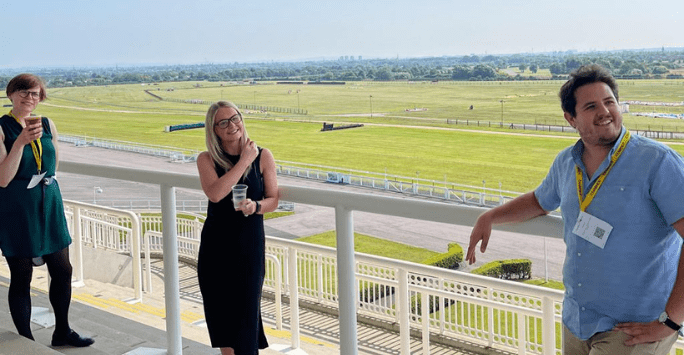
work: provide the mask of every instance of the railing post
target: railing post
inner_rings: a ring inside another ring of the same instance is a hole
[[[145,290],[149,293],[151,293],[153,289],[152,288],[151,266],[150,245],[150,237],[149,233],[145,233],[143,240],[144,239],[145,250],[144,250],[146,262],[146,278],[145,276],[146,286],[147,286]]]
[[[494,313],[495,311],[493,307],[488,307],[487,309],[488,323],[488,346],[491,347],[493,346],[494,338]],[[494,298],[493,294],[494,290],[492,287],[488,287],[487,290],[488,294],[488,298],[491,302]],[[501,331],[500,334],[502,333]]]
[[[131,251],[133,274],[133,280],[135,295],[135,299],[130,301],[130,303],[138,302],[142,302],[143,294],[142,285],[142,273],[141,250],[141,225],[138,218],[134,215],[131,221],[131,231],[132,235],[131,242]]]
[[[299,322],[298,281],[297,268],[298,264],[297,255],[297,249],[290,247],[288,250],[288,275],[289,281],[290,303],[290,328],[292,335],[291,344],[293,349],[299,348],[300,329]]]
[[[73,219],[74,253],[74,275],[76,279],[72,283],[72,287],[80,287],[84,286],[83,254],[83,243],[81,231],[81,209],[77,206],[73,206]]]
[[[323,257],[321,254],[317,254],[317,285],[318,301],[321,302],[323,298]]]
[[[396,307],[400,332],[401,355],[410,355],[410,327],[409,323],[410,305],[409,297],[408,276],[408,271],[402,268],[398,270],[397,308]]]
[[[275,293],[275,301],[276,323],[276,330],[282,330],[282,297],[281,293],[282,281],[282,274],[281,264],[277,256],[269,254],[266,254],[265,257],[273,262],[273,267],[274,271]]]
[[[172,355],[182,355],[182,340],[180,324],[180,298],[179,283],[178,250],[177,240],[176,219],[175,188],[167,185],[160,185],[162,210],[163,240],[163,254],[166,317],[167,345],[167,354]]]
[[[518,355],[522,355],[526,354],[527,328],[526,325],[526,316],[521,313],[517,313],[518,339]]]
[[[358,298],[356,285],[353,224],[352,211],[340,206],[336,206],[335,212],[337,240],[338,282],[340,338],[340,353],[347,355],[354,355],[358,353],[357,344],[357,334],[356,327],[357,323],[356,306]]]
[[[421,312],[422,324],[423,328],[422,331],[422,335],[423,355],[430,355],[429,322],[430,322],[429,317],[430,317],[429,308],[430,295],[426,292],[420,293],[421,299]]]
[[[543,354],[546,355],[556,355],[556,342],[555,335],[556,331],[555,312],[554,301],[548,297],[542,297],[542,332]]]
[[[439,318],[440,326],[440,330],[439,334],[443,336],[445,329],[445,312],[446,314],[445,305],[445,298],[441,297],[437,298],[438,297],[434,298],[439,300],[437,306],[439,311],[440,319]],[[439,284],[439,289],[442,290],[446,290],[446,288],[444,278],[440,277],[438,280]]]

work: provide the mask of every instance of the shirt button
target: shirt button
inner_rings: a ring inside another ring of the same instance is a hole
[[[581,256],[582,254],[578,252],[577,255],[577,256]]]
[[[580,283],[578,283],[578,287],[581,287],[583,285]]]
[[[581,310],[584,311],[586,310],[585,307],[581,307]]]
[[[621,186],[620,191],[624,191],[624,187],[622,187]]]

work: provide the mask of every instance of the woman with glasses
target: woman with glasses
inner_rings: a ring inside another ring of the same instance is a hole
[[[0,226],[0,247],[10,269],[11,278],[8,295],[10,313],[19,334],[33,340],[30,324],[31,309],[30,284],[34,265],[46,264],[51,278],[49,296],[55,315],[55,327],[52,338],[52,346],[90,346],[94,341],[80,336],[69,327],[68,312],[71,299],[71,285],[72,269],[69,259],[69,245],[71,241],[68,231],[60,189],[55,178],[58,162],[58,144],[57,131],[53,121],[47,118],[31,115],[37,105],[46,98],[45,85],[39,77],[31,74],[21,74],[10,80],[6,88],[7,96],[12,103],[12,109],[0,118],[0,168],[0,215],[2,219]]]
[[[257,354],[258,350],[268,347],[262,324],[260,309],[261,292],[265,273],[265,240],[263,214],[275,210],[278,206],[278,190],[274,157],[268,149],[259,147],[249,139],[240,110],[233,104],[223,100],[211,105],[206,115],[205,125],[207,150],[198,155],[197,164],[202,188],[209,200],[206,220],[202,231],[197,270],[200,289],[202,294],[206,321],[212,346],[220,348],[223,355]],[[247,184],[247,198],[234,207],[232,189],[235,184]]]

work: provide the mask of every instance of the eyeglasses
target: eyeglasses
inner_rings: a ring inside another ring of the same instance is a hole
[[[216,123],[215,126],[217,126],[220,128],[224,129],[228,127],[231,122],[236,125],[242,121],[242,117],[239,113],[227,119],[224,119]]]
[[[25,90],[19,90],[18,93],[22,98],[26,98],[30,95],[32,99],[40,99],[41,93],[40,91],[37,92]]]

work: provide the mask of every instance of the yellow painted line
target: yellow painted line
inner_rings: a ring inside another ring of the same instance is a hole
[[[164,318],[166,313],[164,308],[159,308],[139,303],[132,305],[120,300],[112,298],[105,299],[84,293],[79,294],[73,294],[72,298],[76,299],[84,303],[90,304],[100,308],[106,309],[111,307],[126,310],[135,313],[147,313]],[[180,316],[182,320],[190,324],[202,319],[204,319],[204,315],[189,311],[183,311]],[[292,337],[291,332],[284,330],[278,330],[268,327],[264,327],[265,333],[271,336],[288,339]],[[313,338],[300,335],[300,341],[315,345],[325,346],[331,348],[337,348],[332,344]]]
[[[166,316],[165,308],[161,308],[155,307],[141,303],[137,303],[133,305],[140,310],[140,311],[158,316],[162,318]]]
[[[161,308],[139,303],[133,304],[129,304],[123,301],[113,298],[104,299],[85,293],[73,294],[72,298],[80,301],[86,303],[96,306],[100,308],[107,309],[111,307],[129,311],[133,313],[147,313],[162,318],[166,317],[165,308]],[[189,323],[193,323],[205,317],[203,315],[188,311],[181,313],[181,319]]]
[[[191,324],[199,320],[204,319],[204,315],[193,312],[187,311],[185,311],[181,313],[181,319]]]
[[[125,302],[114,299],[109,299],[99,298],[89,294],[82,293],[77,295],[72,296],[72,297],[83,301],[88,303],[100,305],[100,307],[107,308],[112,307],[122,309],[134,313],[140,313],[140,310],[137,309],[129,304]]]
[[[278,330],[268,327],[264,327],[264,332],[269,335],[275,337],[287,339],[291,339],[292,335],[291,332],[284,330]],[[300,336],[300,341],[315,345],[319,345],[335,349],[337,348],[333,344],[322,341],[317,339],[304,336]]]
[[[91,296],[92,297],[86,297],[89,295],[81,294],[73,294],[72,297],[74,299],[81,301],[81,302],[90,304],[100,308],[106,309],[110,307],[108,304],[98,299]]]

